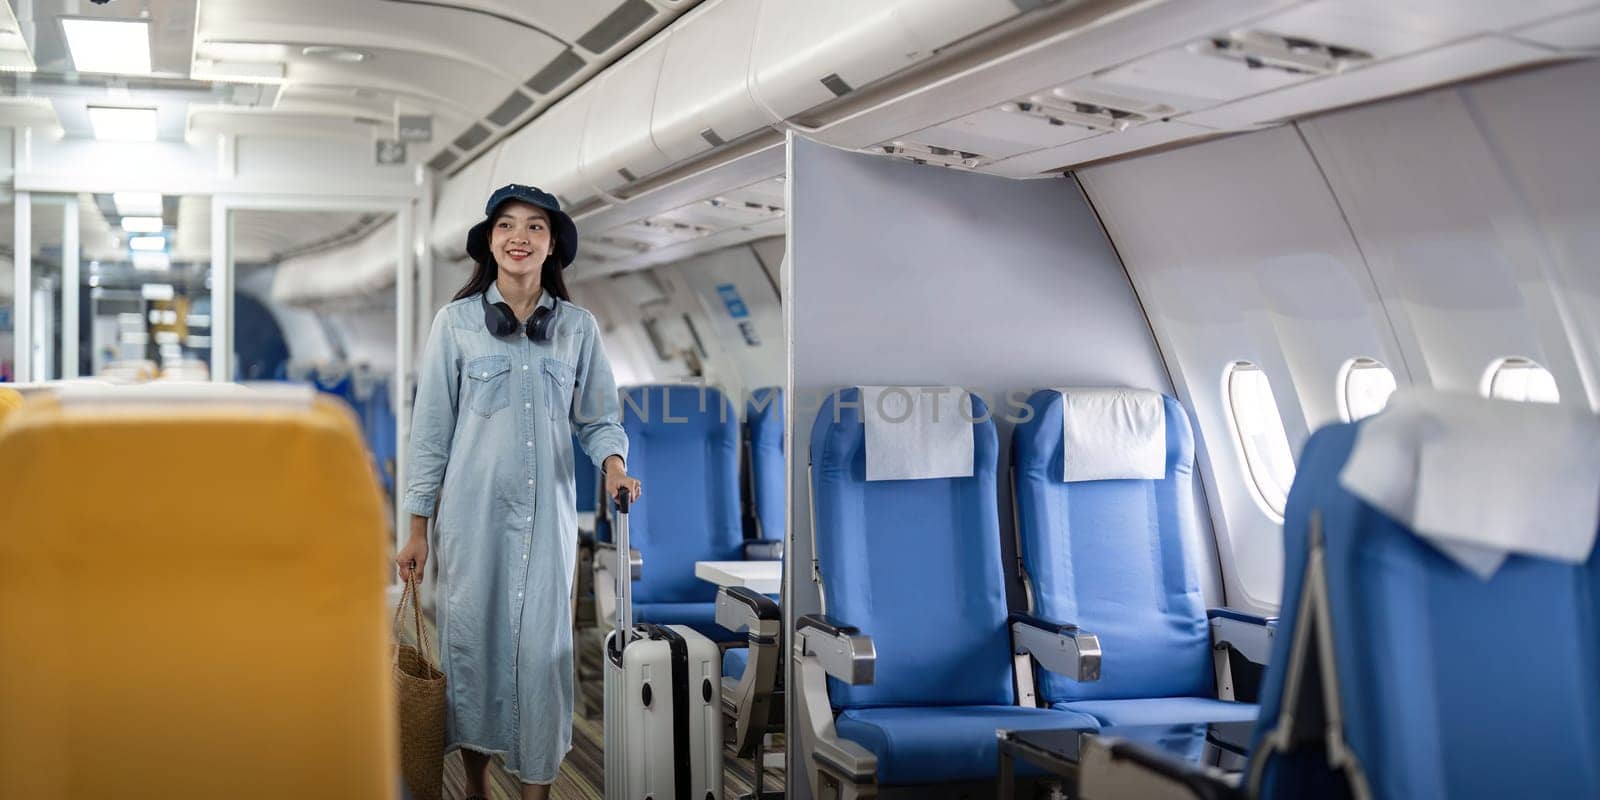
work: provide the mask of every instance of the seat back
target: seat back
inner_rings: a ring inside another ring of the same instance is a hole
[[[1341,487],[1339,478],[1356,442],[1359,424],[1342,424],[1319,430],[1305,446],[1286,510],[1283,615],[1273,657],[1263,688],[1262,721],[1268,731],[1278,725],[1287,674],[1307,665],[1292,663],[1295,632],[1308,622],[1295,614],[1314,585],[1307,581],[1314,519],[1320,537],[1343,735],[1375,797],[1600,797],[1600,547],[1581,565],[1513,554],[1486,580],[1447,558],[1404,526]],[[1318,749],[1268,760],[1265,785],[1272,796],[1304,796],[1308,784],[1326,782],[1329,766]]]
[[[1074,700],[1214,696],[1207,613],[1185,545],[1197,536],[1193,490],[1193,438],[1185,413],[1176,399],[1163,398],[1166,434],[1166,474],[1160,479],[1064,481],[1063,395],[1057,390],[1040,390],[1027,400],[1033,417],[1014,428],[1012,455],[1018,541],[1031,592],[1033,612],[1044,619],[1075,624],[1099,637],[1102,649],[1102,679],[1083,683],[1041,669],[1038,691],[1047,704]]]
[[[12,412],[18,409],[22,404],[22,395],[14,389],[6,387],[0,387],[0,422],[3,422],[6,417]]]
[[[1014,696],[996,493],[997,433],[981,398],[971,395],[974,464],[971,477],[866,481],[866,439],[860,389],[853,387],[834,392],[820,408],[810,439],[814,542],[827,614],[872,636],[876,652],[875,679],[871,685],[852,687],[830,682],[830,698],[835,707],[1013,704]]]
[[[630,545],[641,553],[643,567],[632,597],[636,603],[713,602],[717,587],[694,576],[695,561],[741,559],[743,535],[740,520],[738,470],[739,434],[736,410],[719,389],[689,385],[647,385],[623,389],[623,426],[629,441],[628,470],[645,488],[639,502],[630,509]]]
[[[754,391],[747,407],[744,429],[749,452],[749,466],[751,481],[751,497],[759,527],[759,539],[766,541],[783,541],[785,533],[787,516],[786,499],[786,475],[783,442],[785,420],[783,387],[769,387]]]
[[[0,431],[0,559],[7,565],[0,600],[0,796],[29,798],[310,797],[388,798],[397,772],[385,583],[392,547],[378,489],[352,416],[339,402],[302,391],[297,399],[258,403],[245,390],[226,398],[219,383],[193,387],[131,387],[128,397],[35,396]]]

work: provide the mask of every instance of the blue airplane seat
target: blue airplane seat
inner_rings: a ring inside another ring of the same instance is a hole
[[[1286,506],[1283,616],[1272,659],[1262,690],[1262,712],[1252,753],[1257,797],[1333,797],[1357,780],[1366,782],[1374,798],[1600,797],[1600,547],[1581,565],[1512,553],[1487,580],[1451,561],[1409,529],[1340,486],[1340,476],[1366,421],[1322,428],[1306,443]],[[1311,666],[1321,650],[1314,645],[1297,655],[1296,636],[1307,606],[1325,605],[1332,632],[1332,656],[1342,727],[1338,730],[1354,766],[1342,770],[1332,765],[1322,740],[1310,746],[1283,741],[1323,731],[1291,731],[1280,718],[1285,705],[1296,705],[1299,719],[1322,719],[1303,706],[1320,698],[1327,676]],[[1283,696],[1288,674],[1303,675],[1301,700]],[[1323,565],[1320,576],[1307,567],[1318,559]]]
[[[572,438],[574,458],[575,480],[576,510],[581,513],[592,513],[596,511],[598,492],[599,470],[593,466],[592,461],[585,452],[574,433]]]
[[[630,511],[630,545],[641,554],[641,573],[633,588],[633,612],[637,622],[688,625],[717,641],[739,641],[744,637],[715,624],[716,586],[695,576],[695,561],[740,561],[743,556],[743,533],[740,519],[738,460],[739,434],[737,413],[723,393],[715,388],[686,385],[648,385],[624,389],[623,426],[629,440],[628,473],[641,480],[647,492]]]
[[[1210,621],[1184,542],[1197,538],[1193,489],[1193,438],[1185,412],[1175,399],[1142,392],[1153,406],[1159,397],[1165,429],[1165,471],[1160,479],[1133,478],[1065,481],[1064,462],[1068,458],[1061,391],[1049,389],[1036,392],[1027,400],[1033,416],[1014,429],[1012,454],[1020,553],[1032,590],[1033,614],[1047,621],[1074,624],[1099,636],[1103,671],[1099,681],[1081,682],[1039,669],[1039,696],[1048,706],[1095,716],[1104,725],[1172,725],[1255,720],[1257,705],[1216,699]],[[1118,409],[1093,406],[1076,423],[1097,424],[1102,417],[1114,431],[1123,420]],[[1145,441],[1159,450],[1160,421],[1153,419]],[[1070,455],[1081,463],[1098,455],[1081,450]],[[1153,473],[1161,472],[1158,451]]]
[[[396,421],[391,401],[391,388],[388,379],[379,379],[375,383],[367,403],[363,423],[368,432],[368,440],[379,469],[381,480],[386,490],[392,495],[394,491],[394,472],[397,456]]]
[[[815,548],[829,624],[858,627],[875,651],[874,677],[864,685],[848,685],[831,670],[827,685],[838,737],[864,748],[876,757],[876,783],[895,786],[992,779],[997,771],[997,729],[1097,729],[1093,716],[1017,705],[996,496],[997,432],[981,398],[970,395],[974,461],[970,477],[866,481],[866,435],[860,389],[852,387],[830,396],[819,410],[810,440]],[[801,620],[794,636],[809,636],[808,617]]]
[[[727,650],[724,654],[722,667],[724,676],[742,676],[749,659],[749,650],[745,648],[733,648]]]
[[[782,542],[785,535],[787,512],[785,501],[786,477],[783,441],[785,420],[783,387],[769,387],[754,391],[746,409],[745,431],[750,453],[751,493],[759,528],[759,540]]]

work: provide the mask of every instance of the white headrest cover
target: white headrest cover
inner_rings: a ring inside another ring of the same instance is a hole
[[[1485,399],[1477,396],[1426,389],[1403,389],[1391,397],[1387,409],[1362,424],[1352,453],[1340,475],[1340,485],[1427,539],[1443,553],[1487,580],[1511,552],[1577,564],[1588,560],[1600,522],[1600,418],[1579,407]]]
[[[310,408],[317,392],[309,385],[266,382],[247,385],[232,383],[207,382],[161,381],[127,386],[81,385],[64,385],[55,390],[56,397],[64,409],[89,408],[108,405],[123,406],[131,405],[184,408],[213,404],[270,408]]]
[[[974,467],[974,439],[971,397],[964,389],[947,387],[860,386],[866,451],[866,481],[970,477]]]
[[[1068,482],[1122,479],[1159,480],[1165,477],[1167,459],[1164,400],[1160,393],[1150,390],[1123,388],[1058,388],[1062,396],[1064,471],[1063,479]]]

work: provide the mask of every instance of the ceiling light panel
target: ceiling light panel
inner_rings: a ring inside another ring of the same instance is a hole
[[[131,216],[121,218],[121,226],[124,231],[130,233],[160,233],[164,228],[164,221],[161,217],[153,216]]]
[[[150,25],[148,20],[63,17],[59,19],[75,68],[78,72],[143,75],[151,73]]]
[[[35,72],[35,63],[16,18],[8,3],[0,2],[0,72]]]
[[[143,236],[133,236],[128,239],[128,245],[131,250],[143,252],[160,252],[166,250],[166,240],[164,236],[147,235]]]
[[[155,141],[157,137],[157,113],[155,108],[134,108],[95,106],[88,106],[88,112],[96,139],[103,141]]]
[[[130,216],[159,216],[163,214],[163,206],[162,197],[159,193],[143,192],[115,192],[113,196],[113,202],[118,214],[125,217]]]

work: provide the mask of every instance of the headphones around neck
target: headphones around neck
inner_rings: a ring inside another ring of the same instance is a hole
[[[510,306],[504,302],[489,303],[486,290],[479,295],[485,311],[485,324],[488,331],[493,335],[501,338],[512,335],[522,326]],[[535,308],[526,326],[525,333],[530,340],[536,343],[546,343],[550,341],[560,302],[558,298],[550,308],[541,304]]]

